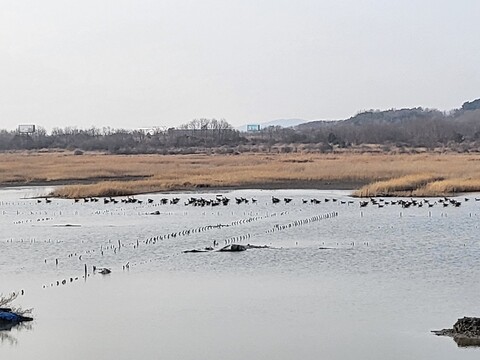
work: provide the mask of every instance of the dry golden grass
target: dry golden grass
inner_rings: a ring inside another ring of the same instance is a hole
[[[431,182],[420,188],[414,191],[414,196],[425,196],[452,195],[457,193],[470,192],[475,192],[480,190],[480,178],[472,179],[474,178],[452,178],[448,179],[439,181]]]
[[[119,155],[87,154],[75,157],[72,153],[23,154],[0,154],[0,185],[10,183],[19,184],[56,182],[75,183],[58,189],[54,195],[66,197],[125,195],[157,191],[189,189],[199,187],[271,186],[281,184],[314,188],[326,183],[341,184],[371,184],[369,188],[364,187],[357,192],[357,196],[366,196],[403,194],[423,196],[449,194],[455,191],[480,191],[480,156],[467,154],[406,154],[398,155],[376,154],[282,154],[200,155]],[[128,177],[139,176],[135,181]],[[85,185],[77,185],[83,182],[90,183]]]
[[[362,197],[389,196],[413,196],[420,197],[439,196],[454,195],[460,193],[480,191],[480,178],[452,178],[446,179],[440,178],[430,175],[412,175],[399,178],[395,178],[390,180],[376,182],[369,184],[354,192],[354,196]]]
[[[393,194],[411,195],[413,192],[425,187],[426,185],[443,179],[431,174],[413,174],[382,181],[378,181],[364,186],[355,192],[354,195],[359,197],[380,196],[387,196]]]

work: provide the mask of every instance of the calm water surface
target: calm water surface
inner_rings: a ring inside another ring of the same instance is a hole
[[[142,203],[112,203],[52,199],[51,203],[39,202],[34,197],[49,192],[44,188],[15,188],[0,191],[0,292],[25,291],[15,304],[34,308],[35,321],[22,328],[0,333],[0,359],[7,359],[331,359],[479,359],[480,348],[459,348],[452,339],[432,336],[430,330],[450,327],[460,316],[480,316],[480,249],[479,235],[480,194],[457,197],[463,204],[459,207],[437,205],[404,209],[398,205],[359,207],[359,201],[340,191],[291,190],[271,191],[249,190],[215,193],[180,193],[137,196]],[[212,246],[215,239],[222,247],[227,243],[267,245],[271,248],[250,249],[239,253],[182,253],[186,250]],[[184,205],[190,197],[214,199],[219,193],[232,199],[228,205],[197,207]],[[110,275],[93,274],[93,265],[113,269]],[[162,198],[170,199],[180,198],[178,204],[159,204]],[[235,204],[235,197],[249,198],[249,203]],[[272,204],[272,195],[281,198],[281,203]],[[282,200],[286,197],[293,199],[288,205]],[[313,198],[321,200],[320,204],[311,204]]]

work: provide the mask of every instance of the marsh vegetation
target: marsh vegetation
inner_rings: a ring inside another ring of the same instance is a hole
[[[72,198],[92,196],[114,196],[163,191],[214,188],[254,187],[261,188],[330,188],[357,189],[355,196],[386,196],[391,195],[428,196],[449,195],[480,190],[480,155],[472,154],[365,154],[348,153],[330,154],[249,154],[227,155],[126,155],[88,154],[77,156],[70,152],[25,154],[27,153],[0,154],[0,184],[66,184],[54,190],[53,196]]]

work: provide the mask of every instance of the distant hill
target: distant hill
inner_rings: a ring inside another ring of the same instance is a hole
[[[312,121],[297,125],[295,128],[301,131],[314,130],[320,128],[329,127],[337,125],[354,125],[355,127],[364,126],[390,125],[399,126],[405,125],[420,121],[445,120],[461,122],[471,121],[472,117],[478,118],[480,111],[480,99],[464,103],[460,109],[455,109],[448,113],[448,114],[435,109],[426,109],[421,107],[413,108],[382,110],[370,110],[359,113],[345,120],[327,121]]]
[[[476,100],[469,102],[465,102],[462,106],[462,110],[466,111],[473,110],[479,110],[480,108],[480,99],[476,99]]]
[[[262,127],[276,126],[280,126],[285,128],[288,127],[292,127],[306,122],[309,120],[299,119],[279,119],[264,123],[261,124]]]
[[[422,119],[428,119],[438,117],[443,117],[443,113],[437,110],[432,110],[420,108],[413,108],[409,109],[394,109],[382,111],[378,110],[371,110],[359,113],[348,119],[332,121],[314,121],[301,124],[296,127],[297,130],[304,130],[313,129],[326,126],[330,126],[339,124],[359,126],[368,125],[374,125],[391,124],[400,125]]]
[[[480,111],[480,98],[472,101],[463,103],[461,108],[452,110],[450,116],[436,109],[428,109],[420,107],[412,108],[381,110],[370,110],[361,112],[347,119],[335,120],[307,120],[294,118],[292,119],[279,119],[259,124],[262,129],[272,126],[279,126],[283,128],[294,128],[300,131],[305,131],[338,125],[352,125],[357,126],[372,125],[404,125],[423,120],[447,119],[454,120],[463,121],[467,113]],[[237,130],[246,131],[247,124],[237,128]],[[469,119],[473,116],[470,113]],[[258,124],[253,121],[252,124]]]
[[[260,125],[262,129],[271,126],[279,126],[283,128],[296,127],[294,126],[308,122],[308,120],[300,119],[278,119],[276,120],[270,121],[262,123],[254,122],[248,123],[251,124],[256,124]],[[236,130],[245,131],[246,131],[247,126],[246,124],[236,128],[238,129]]]

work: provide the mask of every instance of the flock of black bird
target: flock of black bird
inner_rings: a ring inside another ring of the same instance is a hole
[[[412,198],[408,199],[390,200],[386,200],[382,198],[370,198],[370,200],[360,201],[360,207],[366,207],[370,204],[377,207],[381,208],[385,206],[392,205],[397,205],[403,208],[416,207],[420,208],[425,206],[431,208],[436,205],[440,205],[444,207],[452,206],[455,207],[459,207],[462,205],[462,201],[454,198],[443,197],[436,200],[422,199],[416,199]],[[465,197],[463,202],[468,202],[471,198]],[[480,201],[480,198],[475,198],[475,201]]]
[[[87,265],[86,261],[100,262],[106,251],[115,254],[126,248],[134,250],[142,246],[153,245],[161,241],[195,235],[204,232],[251,223],[275,216],[288,216],[288,210],[275,212],[261,216],[250,216],[223,224],[214,224],[195,227],[159,234],[143,239],[136,239],[127,243],[123,243],[119,240],[115,243],[101,244],[99,248],[85,250],[81,252],[70,252],[64,257],[44,260],[45,264],[55,264],[56,268],[61,267],[65,259],[78,259],[79,263],[83,265],[83,275],[71,276],[45,284],[43,288],[65,285],[81,279],[87,279],[90,275],[99,274],[107,275],[111,272],[111,268],[94,265]],[[268,230],[255,233],[250,232],[225,238],[212,235],[211,240],[214,248],[221,245],[227,245],[250,241],[263,235],[307,225],[325,219],[331,219],[340,215],[336,210],[292,221],[282,224],[276,224]],[[363,208],[370,206],[381,208],[388,206],[399,206],[404,209],[412,207],[426,207],[430,208],[435,206],[452,207],[460,207],[462,203],[471,200],[467,197],[462,199],[445,197],[434,199],[393,199],[373,198],[357,201],[358,207]],[[109,197],[101,198],[93,197],[73,199],[73,204],[82,203],[124,204],[134,204],[151,207],[171,205],[180,205],[181,198],[177,197],[155,199],[151,198],[139,199],[133,196],[121,198]],[[191,196],[183,202],[183,206],[202,207],[208,207],[227,206],[232,203],[239,205],[257,205],[258,199],[251,197],[235,197],[233,201],[224,195],[217,195],[209,198],[201,196]],[[354,205],[356,201],[352,199],[326,198],[321,199],[317,198],[301,199],[301,205],[314,205],[330,203],[349,206]],[[279,197],[271,196],[271,205],[282,204],[286,205],[293,204],[296,200],[300,203],[300,199],[295,199],[291,197]],[[154,261],[159,258],[153,258],[149,260],[135,261],[135,255],[131,260],[122,264],[122,270],[128,270],[132,267]],[[50,197],[33,200],[38,204],[50,204],[55,203]],[[36,219],[36,223],[54,219],[49,216],[43,216]],[[27,220],[16,220],[13,224],[24,224],[35,221],[27,218]],[[161,215],[162,213],[158,211],[143,213],[149,215]],[[42,210],[41,215],[47,215],[46,211]],[[297,207],[295,211],[301,211],[302,207]],[[13,239],[7,239],[6,242],[13,242]],[[34,243],[37,239],[28,239]],[[32,210],[29,215],[36,214]],[[49,238],[46,242],[53,242]],[[474,201],[480,201],[479,197]]]
[[[58,257],[54,259],[45,259],[44,264],[54,264],[56,268],[61,267],[65,259],[76,259],[85,266],[83,275],[70,276],[44,284],[43,288],[53,287],[75,282],[81,279],[85,279],[97,273],[106,274],[110,273],[110,268],[104,267],[101,271],[97,271],[97,266],[85,264],[86,259],[91,260],[92,255],[99,254],[102,258],[106,251],[115,254],[124,248],[137,249],[142,245],[153,245],[160,241],[183,237],[225,227],[232,227],[250,223],[270,217],[287,215],[289,211],[275,212],[262,216],[251,216],[242,219],[234,220],[226,224],[207,225],[153,236],[143,240],[138,239],[125,245],[119,241],[115,244],[100,245],[100,249],[93,249],[85,250],[81,253],[75,252],[68,253],[65,257]],[[126,198],[118,199],[111,197],[101,199],[94,197],[74,199],[74,203],[95,203],[102,202],[106,204],[141,204],[145,201],[150,206],[173,205],[179,204],[181,198],[175,197],[170,199],[161,197],[155,205],[155,200],[150,198],[142,200],[130,196]],[[226,206],[230,203],[230,198],[223,195],[218,195],[213,198],[191,197],[184,202],[185,206],[203,207],[208,206],[213,207],[221,205]],[[284,225],[278,225],[271,229],[264,232],[266,234],[303,225],[326,218],[337,216],[339,213],[330,213],[288,223]],[[222,239],[213,239],[213,249],[222,243],[226,245],[244,242],[254,236],[262,235],[248,233]],[[235,204],[257,204],[257,198],[235,197]],[[147,261],[128,261],[122,265],[122,270],[128,270],[132,267],[153,261],[154,259]],[[272,205],[281,202],[288,204],[294,199],[287,197],[280,199],[272,196]],[[43,201],[47,204],[52,204],[52,199],[46,197]],[[319,204],[320,200],[312,199],[311,204]],[[43,199],[37,199],[35,203],[40,204]],[[44,242],[52,243],[51,238]],[[37,239],[30,239],[31,244]],[[148,214],[159,214],[158,211]],[[46,217],[47,220],[53,220],[53,218]],[[27,222],[19,221],[18,224]],[[7,242],[14,241],[10,238]]]

